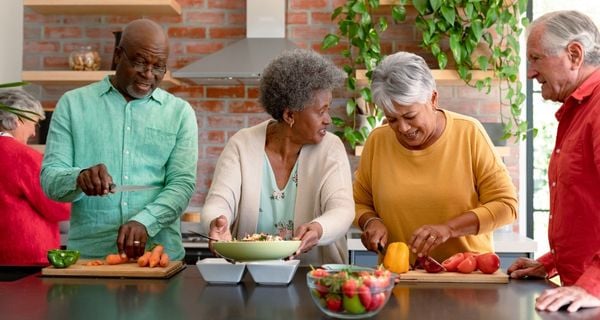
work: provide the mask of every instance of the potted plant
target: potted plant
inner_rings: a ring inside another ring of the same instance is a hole
[[[524,138],[528,130],[526,122],[521,120],[521,109],[525,96],[522,92],[522,85],[518,76],[520,60],[518,38],[527,22],[527,18],[520,18],[525,11],[527,0],[502,0],[480,1],[458,0],[411,0],[417,12],[416,26],[422,33],[421,45],[429,50],[437,60],[440,69],[446,68],[450,63],[467,85],[489,92],[492,86],[497,84],[500,88],[501,119],[504,125],[504,139],[514,136]],[[332,20],[337,19],[338,31],[334,34],[328,34],[323,41],[323,49],[343,45],[347,47],[341,52],[348,62],[343,66],[348,76],[346,87],[352,92],[358,92],[371,106],[372,102],[369,88],[372,70],[384,56],[381,52],[380,35],[387,30],[388,20],[385,16],[374,22],[372,12],[380,6],[380,1],[392,5],[391,17],[395,23],[405,21],[407,0],[349,0],[333,11]],[[354,96],[347,101],[346,110],[349,120],[334,119],[334,124],[343,129],[342,135],[353,147],[363,142],[372,128],[357,129],[356,119],[360,112]],[[474,80],[472,73],[473,69],[490,70],[495,76]],[[367,83],[362,87],[357,85],[356,74],[357,69],[366,69]],[[382,111],[376,106],[372,106],[369,124],[375,126]],[[504,111],[506,105],[509,111],[507,116]],[[483,48],[484,55],[477,51]]]

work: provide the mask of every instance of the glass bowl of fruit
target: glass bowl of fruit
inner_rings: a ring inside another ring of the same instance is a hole
[[[378,313],[386,304],[390,296],[395,283],[395,276],[390,272],[384,269],[370,270],[353,270],[349,268],[345,270],[327,270],[319,268],[311,271],[307,273],[307,283],[311,293],[312,300],[322,312],[331,317],[346,319],[359,319],[371,317]]]

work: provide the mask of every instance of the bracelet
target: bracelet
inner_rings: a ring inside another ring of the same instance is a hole
[[[363,232],[366,229],[369,223],[375,220],[383,221],[384,220],[379,217],[375,216],[368,218],[363,225],[362,228]]]

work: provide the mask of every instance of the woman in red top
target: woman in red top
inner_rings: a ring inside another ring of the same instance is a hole
[[[42,154],[26,145],[28,138],[35,136],[37,121],[44,119],[44,112],[39,102],[25,91],[17,89],[0,90],[0,103],[17,109],[35,112],[24,114],[33,120],[20,119],[14,114],[0,109],[0,222],[0,247],[0,265],[32,265],[47,264],[46,254],[49,249],[58,248],[60,244],[58,221],[68,220],[70,216],[70,205],[52,201],[45,196],[40,184],[40,174],[42,159]]]

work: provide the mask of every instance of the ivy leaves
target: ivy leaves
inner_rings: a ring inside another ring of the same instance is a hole
[[[452,60],[459,75],[468,85],[489,93],[493,85],[499,84],[501,93],[500,104],[509,108],[502,108],[501,119],[505,123],[506,139],[512,135],[524,138],[528,130],[527,123],[521,120],[521,107],[525,98],[518,75],[520,62],[519,52],[520,46],[518,39],[524,26],[528,23],[526,18],[522,17],[527,5],[527,0],[411,0],[412,4],[417,11],[416,26],[422,33],[422,46],[430,50],[442,70],[447,67]],[[377,15],[377,20],[371,13],[380,6],[379,0],[349,0],[333,11],[332,21],[337,21],[338,29],[336,33],[325,36],[322,48],[326,49],[339,46],[343,47],[342,54],[348,61],[343,67],[347,75],[346,87],[355,94],[347,101],[346,110],[349,121],[334,117],[333,122],[341,131],[335,132],[349,142],[352,147],[365,141],[371,129],[383,120],[383,114],[379,108],[373,104],[369,87],[372,71],[383,57],[380,44],[380,35],[387,30],[390,22],[385,16]],[[399,0],[391,8],[391,16],[394,23],[405,21],[407,0]],[[473,81],[473,69],[493,71],[494,77]],[[366,83],[358,81],[354,72],[359,69],[366,69]],[[362,99],[367,107],[360,107],[356,99]],[[366,125],[360,124],[359,117],[367,118]],[[483,48],[483,54],[477,51]],[[508,109],[508,115],[503,114]]]
[[[469,85],[489,93],[494,82],[491,76],[485,79],[473,81],[472,70],[476,69],[493,71],[495,77],[500,83],[501,96],[500,105],[508,107],[508,116],[501,110],[501,118],[505,125],[505,139],[513,135],[525,139],[528,128],[527,123],[521,120],[521,106],[525,98],[519,78],[520,57],[519,56],[520,44],[518,39],[523,28],[528,23],[526,18],[518,19],[526,10],[527,0],[492,0],[488,1],[472,0],[413,0],[412,2],[417,11],[416,26],[423,34],[422,45],[429,50],[437,60],[439,68],[445,69],[448,65],[450,53],[460,78]],[[443,43],[448,43],[449,52],[444,52],[441,47]]]

